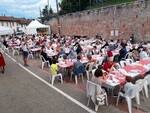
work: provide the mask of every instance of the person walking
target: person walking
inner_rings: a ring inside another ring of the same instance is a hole
[[[23,56],[24,66],[29,66],[28,63],[28,55],[29,51],[28,46],[26,41],[25,41],[22,46],[22,52]]]

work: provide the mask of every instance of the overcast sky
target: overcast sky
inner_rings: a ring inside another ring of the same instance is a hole
[[[44,7],[47,3],[48,0],[0,0],[0,15],[4,15],[5,14],[7,16],[23,17],[28,18],[34,18],[32,19],[39,17],[40,13],[40,9],[44,8]],[[56,11],[56,0],[49,0],[49,4],[50,4],[54,11]]]

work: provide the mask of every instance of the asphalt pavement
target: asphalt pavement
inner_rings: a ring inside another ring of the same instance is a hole
[[[76,104],[66,98],[57,92],[53,89],[49,87],[36,78],[31,75],[26,71],[20,67],[18,67],[20,66],[12,61],[12,60],[5,56],[5,58],[7,65],[6,69],[5,74],[0,74],[0,113],[87,113],[89,112],[85,110]]]

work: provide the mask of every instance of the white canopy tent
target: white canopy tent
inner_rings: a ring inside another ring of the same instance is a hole
[[[42,24],[38,21],[36,20],[32,21],[26,28],[26,34],[37,34],[37,29],[43,29],[41,28],[47,29],[49,34],[50,34],[50,26]]]
[[[14,30],[8,27],[0,26],[0,35],[10,35],[14,33],[13,31]]]

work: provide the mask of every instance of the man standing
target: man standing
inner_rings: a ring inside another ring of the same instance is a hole
[[[28,55],[29,51],[28,48],[27,41],[25,41],[22,46],[22,50],[23,54],[22,52],[23,56],[24,66],[29,66],[27,61],[28,59]]]

